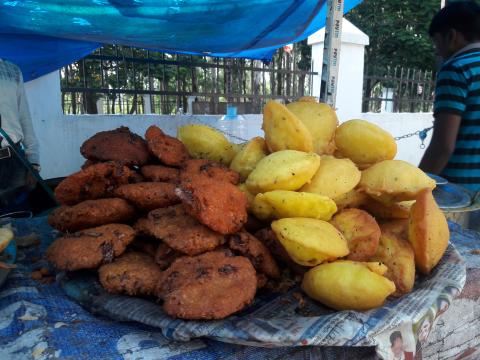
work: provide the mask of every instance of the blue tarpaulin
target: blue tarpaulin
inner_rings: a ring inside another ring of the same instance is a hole
[[[226,57],[241,57],[254,59],[269,60],[277,48],[286,44],[302,40],[325,25],[326,11],[326,0],[126,0],[28,0],[24,1],[0,0],[0,57],[18,64],[21,68],[26,80],[37,77],[66,65],[84,56],[103,44],[128,45],[167,52]],[[363,0],[345,0],[345,13]]]

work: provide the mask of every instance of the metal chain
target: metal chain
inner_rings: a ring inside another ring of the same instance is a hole
[[[425,146],[424,142],[426,138],[429,131],[433,129],[433,125],[432,127],[429,127],[422,130],[418,130],[412,133],[407,134],[393,138],[397,141],[415,136],[419,136],[421,143],[420,148],[425,148]],[[199,122],[214,129],[231,138],[238,140],[242,142],[248,142],[249,140],[237,136],[209,124],[204,124],[201,122]]]
[[[433,129],[433,125],[432,127],[424,128],[426,129],[416,131],[416,132],[403,135],[395,138],[396,141],[403,139],[408,138],[415,136],[419,136],[421,143],[420,148],[424,150],[425,146],[424,142],[427,136],[429,131]]]

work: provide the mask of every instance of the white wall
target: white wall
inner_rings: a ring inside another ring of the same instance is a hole
[[[396,137],[416,132],[432,126],[433,122],[433,118],[432,113],[364,113],[357,117],[371,122],[381,127]],[[419,137],[416,135],[405,139],[397,140],[397,159],[404,160],[416,165],[418,165],[426,149],[420,149],[421,142]],[[424,143],[426,148],[431,140],[432,131],[429,131],[426,139]]]
[[[202,123],[221,129],[224,123],[220,120],[220,116],[203,116],[195,115],[173,116],[143,115],[63,115],[61,111],[59,73],[55,72],[27,83],[26,89],[35,130],[40,144],[40,159],[42,170],[41,175],[46,178],[62,177],[79,170],[84,160],[79,151],[81,143],[97,132],[114,129],[120,126],[127,126],[134,132],[143,136],[148,126],[156,124],[169,134],[175,136],[177,127],[190,123]],[[394,137],[414,132],[431,126],[432,115],[427,113],[412,114],[404,113],[396,114],[390,113],[372,114],[353,113],[348,118],[360,118],[373,122],[391,133]],[[262,115],[245,115],[241,127],[229,128],[223,128],[226,132],[245,139],[263,135],[261,128]],[[420,142],[419,137],[415,136],[410,138],[398,141],[398,158],[418,165],[424,150],[419,148]],[[241,140],[231,138],[235,143]],[[430,131],[426,145],[430,139]]]

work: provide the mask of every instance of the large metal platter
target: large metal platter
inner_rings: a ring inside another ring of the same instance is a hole
[[[469,190],[461,186],[450,183],[445,184],[437,186],[433,191],[433,195],[440,208],[445,209],[456,209],[463,208],[467,207],[471,205],[474,194]]]

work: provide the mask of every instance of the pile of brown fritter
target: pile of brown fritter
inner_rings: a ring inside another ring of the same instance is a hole
[[[248,231],[247,202],[245,194],[238,189],[239,174],[220,164],[200,159],[191,159],[185,146],[178,139],[168,136],[155,125],[146,130],[145,139],[131,132],[125,127],[96,134],[82,145],[80,153],[88,159],[81,170],[66,178],[54,191],[61,205],[49,218],[50,225],[64,233],[47,249],[46,258],[60,271],[74,271],[84,269],[97,269],[101,285],[110,293],[150,297],[162,302],[164,311],[172,317],[187,319],[222,319],[245,308],[252,302],[258,289],[280,278],[280,270],[268,247],[274,240],[259,233],[260,239]]]

